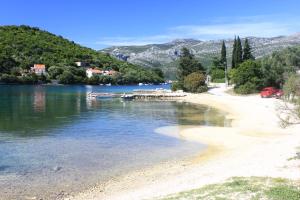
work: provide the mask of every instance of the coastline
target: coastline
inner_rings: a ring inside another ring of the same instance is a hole
[[[74,200],[93,199],[150,199],[164,196],[170,194],[200,187],[208,184],[221,182],[231,177],[238,176],[248,177],[255,176],[281,177],[295,180],[300,179],[299,160],[288,160],[296,155],[296,148],[300,146],[299,142],[300,136],[299,132],[300,128],[296,126],[283,129],[279,127],[276,115],[276,106],[280,100],[272,99],[261,99],[257,95],[244,97],[238,96],[233,96],[226,93],[224,89],[220,88],[211,90],[211,94],[190,94],[186,97],[179,99],[182,101],[199,104],[204,104],[228,113],[227,118],[232,120],[232,127],[206,127],[202,126],[184,127],[180,131],[180,138],[191,141],[206,144],[207,148],[197,156],[177,163],[166,163],[137,171],[123,176],[116,180],[112,180],[105,185],[99,186],[69,198]],[[155,132],[173,137],[178,137],[160,129]]]

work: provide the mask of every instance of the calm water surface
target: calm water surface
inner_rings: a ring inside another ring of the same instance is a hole
[[[33,196],[45,199],[53,199],[63,194],[85,189],[97,183],[101,183],[111,178],[127,172],[156,164],[161,162],[179,159],[197,154],[204,147],[198,144],[172,138],[154,133],[155,129],[162,126],[181,125],[198,125],[223,126],[228,123],[223,114],[209,107],[174,102],[136,101],[123,101],[118,98],[91,100],[86,97],[88,92],[129,92],[135,89],[150,89],[157,88],[157,86],[114,86],[110,87],[98,86],[9,86],[1,85],[0,91],[0,199],[20,199],[29,198]]]

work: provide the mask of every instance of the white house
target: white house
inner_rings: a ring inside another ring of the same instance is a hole
[[[89,68],[86,70],[86,74],[88,78],[90,78],[94,75],[99,75],[103,74],[103,71],[98,69]]]

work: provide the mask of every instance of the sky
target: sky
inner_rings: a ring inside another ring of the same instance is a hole
[[[189,38],[203,40],[225,39],[232,38],[236,35],[243,37],[253,36],[260,37],[270,37],[295,34],[300,32],[300,0],[204,0],[0,0],[1,9],[0,14],[0,25],[28,25],[40,28],[61,36],[80,44],[97,50],[111,46],[128,45],[142,45],[156,43],[165,43],[177,39]]]

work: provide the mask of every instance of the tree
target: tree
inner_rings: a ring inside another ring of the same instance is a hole
[[[234,90],[238,93],[243,94],[248,94],[257,92],[258,90],[262,88],[263,78],[261,70],[261,66],[255,62],[250,60],[243,62],[238,68],[232,70],[231,72],[231,76],[232,80],[235,84]]]
[[[63,74],[62,73],[59,77],[59,82],[62,84],[73,84],[75,82],[75,78],[73,74],[72,73],[68,71],[64,71]]]
[[[273,53],[272,55],[265,57],[259,61],[261,63],[263,76],[264,76],[264,85],[269,86],[279,87],[281,88],[288,77],[296,72],[296,69],[300,67],[300,50],[299,46],[294,48],[288,48],[282,51]]]
[[[213,57],[212,60],[212,65],[211,69],[223,69],[223,65],[221,59],[217,57]]]
[[[182,52],[180,57],[178,70],[177,75],[177,77],[178,81],[182,83],[185,77],[190,74],[194,72],[203,72],[204,70],[204,69],[201,63],[195,59],[193,53],[192,55],[188,49],[184,47],[183,49],[182,47]]]
[[[153,71],[156,75],[163,79],[164,79],[164,75],[163,71],[159,68],[154,68]]]
[[[253,60],[255,59],[254,56],[253,56],[251,51],[252,49],[247,38],[246,38],[244,43],[243,56],[243,61],[249,60]]]
[[[10,69],[16,67],[18,67],[19,64],[11,57],[5,54],[0,54],[0,73],[10,73]]]
[[[206,79],[205,75],[199,72],[193,72],[184,78],[184,90],[188,92],[197,93],[205,92],[207,91],[207,87],[205,82],[206,80]]]
[[[57,79],[59,75],[61,75],[63,73],[64,69],[61,67],[55,66],[51,66],[48,70],[48,72],[50,76],[51,79]]]
[[[235,36],[233,46],[232,59],[232,63],[231,67],[233,70],[236,66],[236,54],[237,40]]]
[[[300,96],[300,79],[299,75],[293,74],[292,75],[291,74],[287,80],[286,80],[284,85],[283,88],[285,99],[292,102],[296,100],[298,98],[295,98]]]
[[[225,81],[225,71],[221,69],[213,69],[210,74],[211,76],[212,82],[219,83],[224,83]]]
[[[280,103],[277,109],[279,110],[278,116],[280,120],[280,124],[282,127],[286,127],[290,125],[296,124],[300,124],[300,79],[299,75],[293,74],[286,81],[283,87],[285,97],[283,102]]]
[[[221,57],[220,62],[221,62],[224,69],[224,71],[227,67],[227,63],[226,48],[225,41],[223,40],[222,44],[221,53]]]
[[[243,62],[243,51],[241,41],[239,37],[239,36],[237,37],[236,48],[235,63],[236,67]]]

